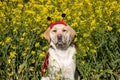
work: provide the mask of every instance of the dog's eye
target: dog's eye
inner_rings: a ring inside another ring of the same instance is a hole
[[[57,32],[57,30],[53,30],[53,32]]]
[[[63,32],[64,32],[68,31],[64,29]]]

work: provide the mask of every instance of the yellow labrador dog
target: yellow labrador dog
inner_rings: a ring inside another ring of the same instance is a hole
[[[45,39],[47,39],[50,44],[50,47],[48,51],[49,52],[48,67],[48,72],[49,76],[45,78],[45,77],[41,79],[44,80],[57,80],[55,79],[59,76],[62,80],[75,80],[75,76],[74,78],[75,74],[76,66],[75,60],[76,60],[74,55],[75,55],[76,50],[74,44],[73,45],[72,41],[76,33],[70,26],[63,22],[56,22],[52,24],[51,24],[49,28],[45,31],[44,35]]]

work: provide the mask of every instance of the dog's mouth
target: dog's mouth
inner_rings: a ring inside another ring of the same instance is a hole
[[[63,43],[62,39],[58,39],[57,42],[57,44],[62,45]]]
[[[56,45],[59,46],[64,46],[65,44],[63,40],[61,39],[63,38],[58,38],[57,41]]]

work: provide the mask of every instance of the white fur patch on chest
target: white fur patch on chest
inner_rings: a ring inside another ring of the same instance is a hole
[[[55,66],[57,68],[62,69],[69,68],[69,66],[75,66],[75,58],[74,57],[76,50],[74,46],[70,46],[67,50],[61,50],[50,48],[49,51],[50,56],[49,57],[49,65],[51,66]]]

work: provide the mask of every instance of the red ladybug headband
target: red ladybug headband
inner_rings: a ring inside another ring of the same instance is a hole
[[[60,24],[65,25],[63,26],[67,26],[67,22],[66,24],[62,19],[62,21],[54,22],[52,22],[49,26],[51,30],[55,25]],[[66,15],[67,14],[62,14],[62,17],[65,17]],[[51,18],[49,17],[46,18],[49,20],[51,20]]]

